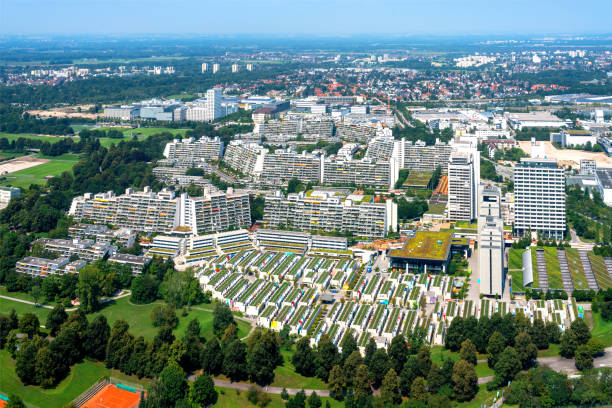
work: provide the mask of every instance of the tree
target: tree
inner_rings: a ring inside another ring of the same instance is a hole
[[[476,348],[470,339],[467,339],[461,343],[460,355],[461,359],[462,359],[475,366],[477,362]]]
[[[185,377],[185,373],[182,368],[177,365],[178,364],[171,363],[162,370],[159,376],[162,388],[162,399],[167,405],[165,406],[172,406],[177,401],[182,399],[186,394],[188,387]]]
[[[298,192],[301,186],[301,183],[299,179],[295,178],[291,178],[288,183],[287,191],[288,193],[289,194]]]
[[[365,348],[364,359],[364,365],[369,366],[371,359],[375,352],[377,348],[375,340],[372,338],[370,338],[367,343]]]
[[[55,377],[56,371],[55,362],[51,352],[48,347],[43,347],[38,350],[36,354],[35,363],[36,383],[40,384],[44,388],[48,388],[52,386],[55,382]]]
[[[24,313],[19,321],[19,331],[26,334],[30,337],[32,337],[39,332],[40,324],[38,318],[35,314],[31,313]]]
[[[79,270],[79,281],[77,287],[77,291],[80,303],[80,308],[86,313],[91,313],[97,311],[99,307],[100,283],[100,270],[95,264],[91,264],[84,267]]]
[[[427,401],[428,397],[427,387],[426,387],[424,378],[419,376],[420,377],[415,378],[411,386],[411,394],[410,392],[411,399],[424,402]]]
[[[337,364],[341,359],[336,346],[326,334],[323,334],[318,342],[316,361],[317,359],[317,376],[325,381],[328,381],[329,372],[333,366]]]
[[[282,359],[279,348],[279,341],[275,333],[269,330],[262,331],[258,330],[253,333],[248,339],[247,366],[247,370],[250,380],[262,386],[270,384],[274,378],[274,369],[282,363]]]
[[[214,387],[214,383],[210,375],[203,373],[197,377],[190,388],[189,397],[189,401],[199,407],[206,407],[215,404],[218,398],[218,394]]]
[[[219,342],[216,337],[211,337],[205,344],[202,351],[201,359],[201,363],[203,370],[209,374],[218,374],[222,371],[223,365],[224,356]]]
[[[353,378],[355,374],[358,367],[363,364],[363,360],[359,351],[355,349],[351,354],[346,360],[343,367],[345,382],[346,386],[350,388],[353,383]]]
[[[331,397],[338,400],[342,400],[345,380],[343,374],[342,368],[338,365],[335,365],[330,372],[329,376],[328,383],[329,388]]]
[[[106,347],[110,336],[110,327],[104,315],[99,315],[94,318],[88,326],[85,335],[84,349],[87,355],[96,359],[101,360],[105,358]]]
[[[129,328],[128,323],[123,320],[116,320],[111,331],[105,354],[105,364],[107,368],[117,368],[126,362],[126,358],[129,358],[126,351],[129,351],[129,346],[133,340],[133,336],[128,332]]]
[[[347,358],[356,350],[358,350],[358,347],[352,332],[347,335],[345,335],[341,343],[342,354],[341,355],[341,361],[343,365]]]
[[[594,357],[600,355],[602,355],[605,351],[605,346],[602,341],[596,338],[590,338],[586,345],[589,351],[590,355]]]
[[[501,354],[505,348],[505,339],[501,333],[495,330],[489,339],[487,348],[488,358],[488,365],[491,369],[494,367],[497,361],[499,354]]]
[[[20,397],[14,394],[11,394],[8,401],[5,406],[5,408],[27,408]]]
[[[577,368],[582,371],[589,369],[593,367],[593,358],[587,345],[583,344],[577,347],[575,353],[575,363]]]
[[[292,398],[285,404],[286,408],[306,408],[306,398],[305,391],[301,390]]]
[[[81,359],[83,350],[83,340],[78,331],[78,324],[75,322],[63,327],[54,341],[50,345],[51,350],[55,356],[60,356],[66,361],[69,366],[77,362]]]
[[[432,393],[437,393],[438,391],[445,383],[441,368],[435,363],[432,363],[427,379],[428,390]]]
[[[237,339],[231,342],[225,347],[223,365],[223,373],[229,377],[231,381],[239,381],[247,378],[247,374],[246,353],[247,355],[246,345]]]
[[[416,356],[410,356],[406,362],[402,371],[400,374],[400,390],[403,396],[409,396],[411,387],[413,382],[415,378],[419,376],[420,371]]]
[[[36,368],[35,370],[36,357],[39,346],[39,342],[32,339],[25,339],[20,342],[19,348],[16,354],[15,368],[15,372],[25,386],[26,385],[33,384],[36,380]]]
[[[461,402],[470,400],[475,396],[478,391],[478,377],[473,366],[464,360],[458,360],[454,365],[452,378],[454,395],[457,400]]]
[[[409,352],[405,339],[403,335],[396,335],[392,340],[390,345],[388,349],[388,353],[389,359],[396,373],[401,373],[404,365],[407,359]]]
[[[534,361],[537,357],[537,349],[536,345],[532,343],[531,338],[526,332],[522,332],[518,334],[515,340],[515,348],[517,353],[518,353],[522,368],[526,369],[532,366]]]
[[[564,332],[561,336],[560,345],[560,355],[566,358],[573,358],[576,349],[580,344],[577,339],[576,335],[571,328]]]
[[[452,382],[452,375],[454,367],[454,361],[450,358],[446,358],[443,363],[442,366],[441,373],[443,380],[443,384],[446,385],[450,385]]]
[[[385,350],[381,348],[376,351],[373,356],[370,362],[369,369],[372,381],[376,389],[379,387],[386,373],[389,369],[390,364]]]
[[[186,331],[185,335],[191,335],[199,338],[200,336],[201,329],[200,324],[197,318],[193,318],[193,319],[189,321]]]
[[[364,363],[358,367],[356,372],[353,383],[353,394],[355,399],[365,398],[372,394],[372,390],[370,384],[370,374],[367,367]]]
[[[529,331],[529,334],[534,344],[536,345],[537,349],[541,350],[548,349],[549,342],[548,335],[546,331],[546,326],[543,320],[539,318],[536,318],[533,323],[532,327]]]
[[[178,318],[174,306],[167,304],[165,305],[161,305],[154,307],[151,313],[151,321],[154,327],[166,326],[172,329],[178,325]]]
[[[578,318],[572,322],[570,326],[570,330],[574,333],[577,343],[581,345],[586,344],[591,337],[590,331],[588,327],[582,318]]]
[[[11,324],[10,319],[6,316],[2,314],[0,314],[0,349],[4,348],[6,341],[7,338],[11,329]]]
[[[506,383],[507,381],[512,380],[521,369],[521,363],[519,355],[514,348],[507,346],[499,356],[494,368],[495,378],[493,382],[496,387]]]
[[[317,395],[315,391],[313,391],[307,400],[309,408],[319,408],[323,405],[322,404],[320,397]]]
[[[158,288],[159,284],[155,277],[149,274],[141,274],[133,279],[131,285],[131,302],[138,304],[143,304],[150,303],[156,300],[157,296]]]
[[[313,376],[315,372],[315,355],[310,346],[310,342],[308,338],[303,337],[299,339],[296,345],[296,350],[292,357],[292,364],[294,365],[296,372],[304,376],[309,377]]]
[[[462,342],[466,337],[464,325],[464,319],[458,316],[453,319],[447,331],[445,339],[445,347],[453,351],[458,351]]]
[[[38,302],[41,298],[42,297],[42,293],[41,286],[39,285],[33,285],[30,291],[30,295],[31,295],[34,301],[35,305],[39,303]]]
[[[46,329],[50,330],[50,335],[55,336],[57,332],[61,326],[66,320],[68,316],[62,304],[57,304],[51,311],[47,317],[45,325]]]
[[[220,337],[229,325],[236,325],[234,318],[228,306],[224,303],[216,303],[213,312],[213,329],[216,336]]]
[[[283,401],[285,401],[289,400],[290,397],[288,391],[284,387],[281,391],[280,396]]]
[[[393,405],[401,403],[402,400],[399,388],[399,384],[397,372],[391,367],[385,376],[383,380],[380,388],[381,398],[384,404],[387,406]]]
[[[552,322],[547,322],[545,326],[548,340],[549,343],[555,344],[559,344],[561,335],[561,333],[560,329],[556,323],[551,321]]]

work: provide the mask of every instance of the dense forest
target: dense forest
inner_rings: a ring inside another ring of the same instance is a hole
[[[22,113],[20,109],[9,108],[0,106],[0,132],[15,133],[49,134],[52,135],[70,135],[74,134],[68,119],[59,119],[55,118],[41,119],[33,117],[26,113]],[[4,100],[2,96],[0,96],[0,100]],[[6,88],[0,87],[0,89],[8,89]]]

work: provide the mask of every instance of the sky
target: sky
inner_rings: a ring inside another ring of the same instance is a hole
[[[602,34],[611,32],[612,0],[344,0],[137,0],[0,0],[0,34],[19,35],[42,34],[200,34],[227,35],[237,34],[266,35],[306,35],[339,36],[365,34],[421,35],[521,35]]]

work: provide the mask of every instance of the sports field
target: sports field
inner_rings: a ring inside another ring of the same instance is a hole
[[[71,171],[73,166],[78,162],[79,156],[75,154],[65,154],[56,157],[48,156],[36,155],[37,158],[41,164],[35,166],[12,172],[3,176],[4,178],[0,184],[4,186],[11,186],[23,188],[27,188],[32,184],[44,184],[49,177],[57,176],[61,174],[65,171]]]

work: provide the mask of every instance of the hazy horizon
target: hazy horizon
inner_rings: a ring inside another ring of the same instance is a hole
[[[278,0],[262,0],[255,2],[228,0],[217,2],[188,0],[0,0],[0,35],[108,35],[112,36],[141,35],[242,36],[246,35],[267,36],[291,36],[336,37],[368,35],[397,37],[408,36],[534,36],[599,35],[610,33],[609,17],[612,13],[612,2],[603,0],[588,0],[579,4],[568,0],[509,0],[505,2],[494,2],[483,0],[380,0],[338,0],[331,3],[324,0],[305,0],[296,5]]]

